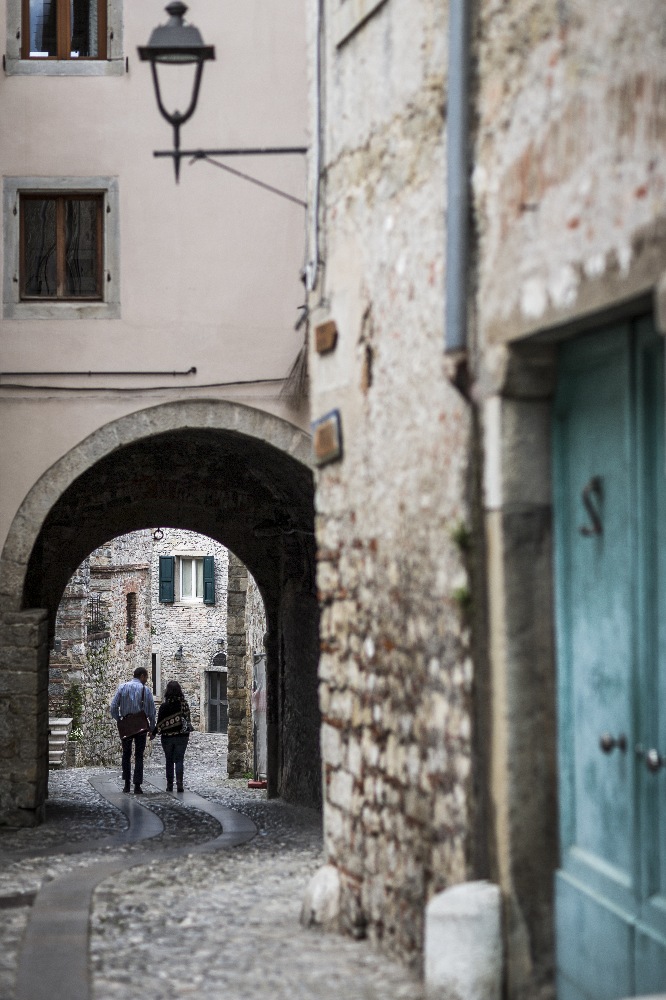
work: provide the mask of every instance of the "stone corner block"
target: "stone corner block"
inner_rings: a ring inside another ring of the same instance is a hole
[[[300,917],[300,922],[305,927],[319,926],[329,930],[335,930],[339,928],[340,908],[340,880],[338,871],[335,866],[328,864],[323,866],[314,874],[307,887],[304,895]]]
[[[502,983],[501,895],[499,887],[487,881],[473,881],[454,886],[434,896],[427,905],[425,919],[425,983],[428,1000],[500,1000]]]

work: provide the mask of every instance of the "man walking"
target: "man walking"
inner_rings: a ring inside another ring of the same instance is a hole
[[[110,715],[117,721],[131,714],[145,712],[151,732],[156,728],[155,705],[152,693],[146,686],[149,674],[145,668],[139,667],[134,672],[133,679],[120,685],[113,698],[110,707]],[[122,738],[122,774],[124,782],[123,792],[129,793],[130,789],[132,747],[134,744],[135,761],[133,779],[135,794],[143,794],[142,786],[143,778],[143,761],[148,732],[144,730],[133,735]]]

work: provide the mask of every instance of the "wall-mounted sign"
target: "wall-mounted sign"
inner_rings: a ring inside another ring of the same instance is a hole
[[[328,463],[341,459],[342,455],[342,439],[340,414],[338,410],[333,410],[312,423],[314,461],[317,466],[322,466]]]
[[[330,320],[316,326],[315,331],[315,345],[317,353],[322,354],[330,352],[335,348],[337,342],[338,334],[337,327],[335,321]]]

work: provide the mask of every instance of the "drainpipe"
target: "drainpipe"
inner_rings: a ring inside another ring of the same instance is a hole
[[[447,195],[445,353],[450,354],[465,352],[467,345],[467,307],[468,228],[469,194],[468,170],[469,34],[471,0],[449,0],[449,52],[447,114]]]
[[[309,211],[308,258],[305,269],[305,284],[307,293],[314,291],[317,285],[319,268],[319,222],[321,175],[321,167],[323,156],[322,88],[323,54],[324,0],[317,0],[315,16],[315,88],[314,135],[311,146],[313,151],[313,163],[312,170],[314,181],[312,200]]]

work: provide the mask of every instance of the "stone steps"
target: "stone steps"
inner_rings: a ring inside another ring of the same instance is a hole
[[[73,718],[49,718],[49,769],[57,769],[62,767],[68,740],[71,731]]]

